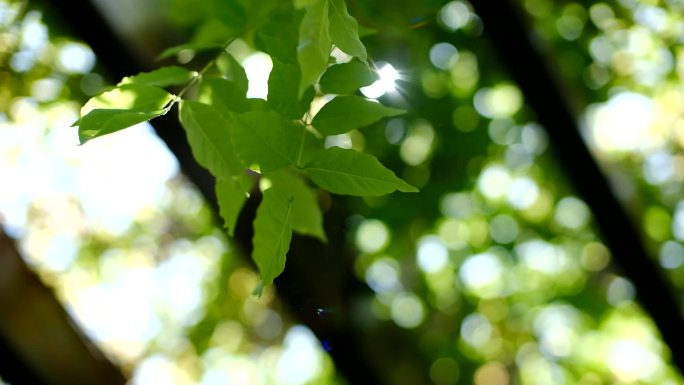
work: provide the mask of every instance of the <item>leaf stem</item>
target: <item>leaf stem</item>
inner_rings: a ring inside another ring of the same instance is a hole
[[[173,100],[169,102],[168,108],[170,109],[174,104],[181,100],[183,95],[194,85],[199,81],[202,77],[215,63],[221,54],[226,53],[227,48],[237,39],[258,26],[264,21],[273,9],[271,9],[261,18],[252,24],[247,26],[237,33],[225,43],[220,53],[216,55],[213,59],[206,63],[202,69],[183,87]]]
[[[245,30],[237,34],[228,41],[222,48],[220,53],[207,63],[205,65],[197,74],[197,75],[190,80],[177,95],[177,99],[180,100],[185,93],[213,66],[220,55],[226,52],[226,50],[236,39],[244,34],[247,30]]]

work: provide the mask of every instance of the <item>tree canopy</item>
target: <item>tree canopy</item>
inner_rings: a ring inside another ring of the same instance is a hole
[[[682,383],[678,341],[684,256],[681,111],[681,6],[675,2],[519,0],[494,7],[484,1],[422,1],[399,5],[392,1],[296,0],[292,1],[202,0],[125,1],[101,8],[0,0],[0,184],[0,218],[7,232],[18,239],[23,258],[52,289],[84,332],[135,383],[202,384],[227,383],[547,384]],[[0,322],[0,348],[30,353],[30,334],[11,334],[14,322]],[[58,384],[36,354],[24,353],[28,372]],[[8,314],[8,303],[0,294],[0,314]],[[2,366],[0,376],[16,373]]]

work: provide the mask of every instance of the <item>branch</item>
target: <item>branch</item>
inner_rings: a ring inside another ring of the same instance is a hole
[[[642,242],[642,237],[614,195],[609,184],[582,138],[574,116],[555,78],[546,65],[542,55],[529,39],[518,10],[510,0],[498,1],[494,7],[490,1],[477,0],[472,3],[478,15],[482,18],[487,35],[491,38],[504,64],[521,89],[527,101],[537,115],[539,123],[545,128],[556,156],[564,168],[578,193],[591,209],[603,239],[612,252],[612,256],[635,286],[639,302],[650,315],[661,333],[663,341],[669,346],[674,364],[684,373],[684,346],[681,342],[681,329],[684,322],[678,301],[673,296],[674,291],[659,270],[655,267]]]
[[[124,385],[127,381],[123,374],[94,345],[80,330],[55,298],[53,293],[24,263],[14,241],[0,229],[0,315],[0,371],[6,380],[16,385],[23,384],[72,384],[77,385],[84,384]]]

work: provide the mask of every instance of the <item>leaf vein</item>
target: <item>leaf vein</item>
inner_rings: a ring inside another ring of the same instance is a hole
[[[307,167],[306,170],[313,170],[321,172],[325,172],[333,174],[349,176],[375,181],[391,183],[394,181],[390,179],[382,179],[356,174],[341,171],[322,168],[312,167]]]
[[[192,118],[195,123],[199,129],[198,130],[207,143],[208,147],[212,148],[214,152],[218,155],[219,160],[230,173],[230,166],[228,162],[221,154],[221,152],[212,139],[208,134],[202,127],[194,116],[193,114]]]

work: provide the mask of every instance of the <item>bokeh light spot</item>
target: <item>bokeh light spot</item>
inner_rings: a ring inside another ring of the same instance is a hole
[[[569,259],[564,250],[557,246],[542,240],[536,239],[526,241],[516,246],[515,251],[524,264],[531,270],[550,275],[554,275],[562,273],[569,263]]]
[[[294,326],[287,332],[283,343],[284,349],[280,358],[277,364],[277,373],[283,384],[290,385],[302,385],[310,382],[322,369],[323,363],[319,348],[319,343],[314,334],[307,328],[303,326]]]
[[[384,223],[375,219],[370,219],[362,222],[359,226],[356,233],[356,245],[363,253],[372,253],[380,251],[387,245],[390,235],[389,231]]]
[[[494,362],[495,363],[489,363],[481,367],[475,372],[474,379],[474,385],[509,385],[509,375],[506,369],[502,364]]]
[[[458,58],[458,50],[450,43],[441,42],[432,46],[430,50],[429,55],[430,60],[434,66],[440,69],[445,70],[449,68]]]
[[[473,213],[474,209],[472,200],[468,193],[462,192],[464,193],[450,193],[443,196],[440,202],[440,206],[442,214],[448,217],[464,219],[470,217]]]
[[[488,319],[480,313],[471,313],[464,318],[461,324],[461,335],[464,341],[471,346],[477,349],[482,348],[490,339],[492,335],[492,326]]]
[[[490,165],[483,171],[478,180],[478,187],[485,197],[491,200],[499,200],[507,195],[511,181],[511,177],[507,169],[500,165]]]
[[[464,2],[458,1],[451,1],[441,8],[439,15],[439,19],[448,30],[455,31],[467,25],[470,20],[472,15],[468,6]]]
[[[584,202],[577,198],[573,197],[565,197],[558,202],[554,217],[555,221],[562,226],[569,229],[576,230],[581,228],[587,224],[590,215],[590,211]]]
[[[429,371],[431,380],[437,385],[455,385],[458,381],[460,374],[459,364],[454,359],[447,357],[443,357],[434,361],[430,367],[430,371]]]
[[[621,306],[633,301],[636,292],[634,287],[632,283],[626,279],[621,277],[613,277],[608,286],[606,293],[606,298],[608,303],[614,306]]]
[[[407,124],[406,120],[400,118],[396,118],[388,121],[385,130],[385,136],[387,140],[390,144],[399,144],[404,137],[407,131]]]
[[[95,55],[89,47],[80,43],[70,42],[63,45],[59,50],[57,58],[57,64],[62,71],[72,74],[83,74],[91,71],[95,64]]]
[[[574,307],[564,304],[549,304],[536,315],[534,322],[534,329],[535,333],[540,339],[542,351],[555,357],[567,357],[572,353],[578,340],[577,330],[579,326],[579,313]]]
[[[488,252],[474,255],[467,258],[460,268],[460,277],[465,286],[475,295],[485,298],[490,298],[498,296],[503,288],[503,284],[502,280],[504,272],[503,266],[499,258],[495,255]]]
[[[448,264],[448,251],[440,239],[434,236],[427,236],[420,240],[418,244],[417,261],[419,266],[424,272],[433,273],[441,270]]]
[[[490,226],[490,235],[493,240],[499,243],[504,244],[511,243],[517,238],[519,231],[519,226],[515,219],[509,215],[505,214],[500,214],[491,219]]]
[[[414,123],[407,138],[402,143],[400,149],[400,156],[405,163],[412,166],[416,166],[424,162],[430,154],[432,149],[432,144],[434,136],[434,130],[428,122],[421,120]]]
[[[512,207],[521,210],[526,209],[533,205],[539,196],[539,189],[536,183],[531,179],[527,177],[518,177],[513,180],[507,194],[507,200]]]
[[[633,383],[640,380],[647,381],[655,376],[658,371],[662,370],[662,362],[656,353],[645,347],[637,341],[628,339],[622,339],[614,342],[608,352],[607,361],[608,366],[618,379],[627,383]]]
[[[589,126],[594,144],[601,150],[606,152],[627,151],[643,148],[648,142],[648,134],[649,128],[653,121],[655,112],[655,106],[653,100],[643,95],[632,92],[624,92],[611,97],[607,102],[589,110]]]
[[[503,118],[510,117],[516,113],[522,106],[523,100],[522,94],[516,86],[508,83],[502,83],[492,88],[483,88],[477,91],[474,97],[474,105],[479,113],[489,118]]]
[[[659,254],[659,260],[662,267],[668,269],[677,269],[684,264],[684,246],[677,242],[673,241],[667,241],[661,246]]]
[[[424,306],[419,297],[412,293],[404,293],[395,297],[391,305],[391,316],[393,321],[398,325],[404,328],[414,328],[420,325],[424,319],[425,311]]]
[[[610,261],[610,252],[606,246],[598,242],[593,242],[586,245],[583,249],[580,258],[581,265],[586,269],[593,272],[600,271],[608,265]]]
[[[401,284],[399,278],[399,266],[396,260],[389,258],[380,258],[372,263],[366,271],[365,276],[366,281],[371,288],[378,293],[387,293],[396,292],[401,289]]]

